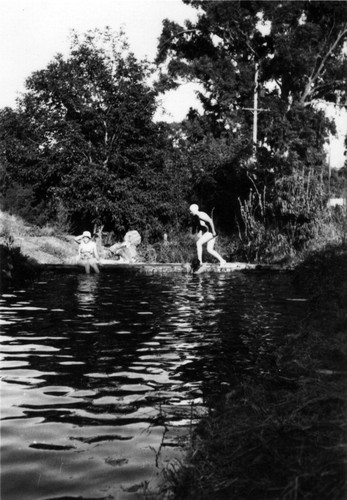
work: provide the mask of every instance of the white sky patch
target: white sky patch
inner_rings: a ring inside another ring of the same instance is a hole
[[[257,16],[259,20],[256,27],[262,34],[264,36],[266,36],[270,34],[271,28],[271,21],[267,20],[265,21],[263,17],[263,13],[262,12],[257,15]]]
[[[166,18],[183,24],[186,19],[197,20],[197,10],[185,4],[180,0],[0,0],[0,65],[1,69],[0,90],[0,108],[7,106],[15,107],[15,100],[24,89],[24,82],[33,72],[45,68],[58,52],[68,56],[70,44],[70,34],[73,29],[81,34],[96,28],[103,29],[107,26],[117,32],[123,27],[130,44],[130,50],[134,52],[138,59],[148,58],[151,62],[155,58],[159,39],[162,29],[162,21]],[[179,99],[176,105],[179,114],[181,114]]]
[[[182,121],[185,117],[190,108],[194,108],[201,114],[203,110],[202,104],[197,99],[196,92],[199,88],[199,85],[195,83],[186,83],[181,85],[179,89],[166,92],[162,100],[165,107],[158,109],[154,117],[155,122],[160,120],[168,122]],[[202,92],[202,85],[200,89]]]
[[[346,160],[346,149],[344,143],[345,137],[347,133],[347,112],[346,108],[339,107],[332,105],[321,105],[320,107],[325,110],[326,115],[330,118],[334,119],[336,126],[337,132],[336,136],[330,135],[329,142],[326,147],[328,159],[332,168],[342,168]]]

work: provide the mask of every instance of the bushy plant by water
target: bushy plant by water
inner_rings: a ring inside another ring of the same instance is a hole
[[[327,198],[326,187],[321,175],[312,169],[304,170],[298,170],[294,169],[291,173],[276,179],[268,185],[264,185],[260,188],[255,181],[256,174],[248,174],[252,186],[246,199],[239,199],[240,211],[240,220],[238,227],[240,246],[240,251],[245,260],[259,262],[284,262],[299,258],[307,252],[316,249],[322,249],[329,243],[343,243],[346,237],[347,217],[346,207],[329,210],[326,204]]]

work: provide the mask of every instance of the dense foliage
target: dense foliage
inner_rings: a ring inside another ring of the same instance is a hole
[[[120,235],[129,229],[136,229],[153,241],[162,237],[164,232],[175,234],[187,226],[187,206],[193,202],[214,216],[219,233],[239,235],[243,257],[249,259],[271,259],[274,254],[284,255],[301,248],[321,231],[320,226],[326,219],[327,196],[345,194],[345,169],[338,174],[329,170],[324,147],[329,134],[335,131],[335,124],[324,113],[325,105],[346,106],[346,67],[347,3],[342,1],[217,1],[183,0],[199,10],[197,20],[181,26],[169,20],[164,21],[156,61],[161,74],[154,82],[153,69],[147,61],[139,61],[129,52],[124,34],[115,35],[108,29],[74,36],[68,58],[57,55],[46,68],[31,74],[26,83],[26,90],[15,109],[0,109],[0,161],[3,184],[1,205],[42,224],[49,218],[69,225],[76,231],[98,224]],[[175,124],[157,123],[153,120],[159,94],[187,79],[199,83],[203,114],[191,108],[184,122]]]
[[[177,202],[184,190],[182,177],[178,177],[166,160],[167,152],[170,148],[164,126],[153,122],[153,117],[156,107],[156,92],[146,83],[151,72],[148,63],[138,61],[128,51],[122,35],[116,37],[107,30],[102,34],[96,32],[88,33],[81,39],[75,36],[72,43],[70,56],[65,60],[60,54],[43,70],[35,72],[26,82],[27,90],[20,102],[18,110],[4,109],[0,115],[2,155],[6,170],[7,184],[13,187],[13,183],[31,186],[34,203],[44,203],[45,209],[59,217],[69,217],[77,228],[89,227],[93,223],[109,226],[118,234],[134,227],[142,232],[148,230],[152,236],[163,231],[163,225],[177,219],[180,208]]]
[[[163,66],[161,84],[163,89],[175,87],[183,78],[199,82],[202,89],[199,95],[205,113],[201,116],[192,110],[182,128],[186,138],[187,154],[193,153],[200,168],[195,170],[196,200],[209,209],[216,206],[216,214],[227,231],[232,226],[239,205],[238,222],[247,233],[247,220],[243,217],[251,193],[254,202],[252,209],[256,224],[260,219],[265,233],[274,226],[288,238],[295,232],[301,237],[288,243],[300,244],[298,239],[310,237],[312,222],[321,217],[328,193],[326,179],[328,170],[324,145],[329,133],[335,130],[334,124],[326,118],[323,108],[328,102],[341,107],[346,104],[346,56],[343,50],[347,32],[347,4],[341,1],[323,2],[298,1],[270,2],[266,1],[212,2],[184,0],[200,10],[197,23],[186,22],[184,27],[168,20],[164,22],[157,59]],[[257,100],[257,125],[253,120],[255,101],[255,89]],[[306,223],[304,235],[299,227]],[[252,143],[256,130],[256,144]]]

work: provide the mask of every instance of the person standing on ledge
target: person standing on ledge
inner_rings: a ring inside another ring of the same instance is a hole
[[[190,212],[194,217],[195,221],[193,228],[193,232],[198,231],[198,239],[196,243],[197,249],[197,254],[200,265],[202,265],[202,255],[203,245],[207,242],[207,251],[213,256],[219,260],[220,265],[224,265],[226,262],[218,253],[214,248],[214,246],[217,236],[212,218],[208,216],[205,212],[199,211],[198,205],[192,204],[189,208]]]
[[[82,235],[76,237],[75,240],[79,245],[78,259],[77,263],[84,266],[87,274],[91,274],[90,273],[91,266],[95,273],[99,274],[98,262],[100,260],[97,249],[96,244],[91,238],[91,233],[88,231],[84,231]]]

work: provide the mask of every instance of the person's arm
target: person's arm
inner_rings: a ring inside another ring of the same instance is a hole
[[[193,235],[198,233],[199,231],[199,219],[197,215],[195,215],[193,216],[192,229],[192,233]]]

